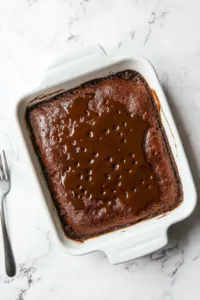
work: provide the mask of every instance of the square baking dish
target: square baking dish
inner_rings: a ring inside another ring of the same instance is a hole
[[[55,61],[49,68],[42,84],[37,90],[19,100],[17,107],[17,118],[24,140],[33,170],[35,175],[35,179],[41,184],[44,196],[41,194],[42,199],[45,195],[46,203],[43,199],[41,203],[48,204],[48,210],[52,224],[58,240],[64,251],[73,255],[80,255],[99,250],[105,252],[111,263],[115,264],[127,261],[152,252],[162,247],[167,244],[167,229],[173,224],[189,216],[192,212],[196,204],[197,198],[195,186],[183,147],[166,99],[154,69],[147,59],[132,55],[128,57],[109,57],[105,52],[101,46],[97,45],[91,48],[79,51],[70,56],[64,57]],[[161,119],[181,179],[183,191],[183,201],[178,207],[171,211],[162,215],[141,222],[134,225],[95,237],[87,240],[82,243],[71,240],[65,236],[55,207],[43,175],[41,175],[41,168],[37,157],[33,148],[25,118],[25,114],[26,108],[34,104],[48,99],[63,92],[78,86],[83,83],[94,79],[108,76],[112,73],[116,73],[127,69],[134,70],[141,74],[155,93],[155,101],[159,106]]]

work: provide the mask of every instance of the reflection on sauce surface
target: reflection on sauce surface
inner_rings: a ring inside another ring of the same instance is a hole
[[[89,94],[82,98],[77,99],[73,102],[69,102],[62,106],[67,113],[66,118],[57,119],[53,124],[56,131],[49,130],[49,134],[54,141],[59,144],[62,151],[60,160],[63,167],[62,184],[67,188],[72,199],[71,203],[77,209],[84,208],[84,203],[88,200],[96,201],[99,207],[104,208],[107,212],[117,205],[128,205],[133,213],[137,214],[151,203],[159,201],[158,193],[159,193],[154,172],[151,166],[147,161],[143,147],[145,135],[148,128],[148,122],[137,116],[131,116],[124,105],[120,103],[109,102],[102,113],[98,113],[89,109],[90,105],[90,99],[94,96]]]

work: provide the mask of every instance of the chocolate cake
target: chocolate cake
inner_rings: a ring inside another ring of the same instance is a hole
[[[83,241],[91,237],[115,230],[170,211],[179,205],[182,199],[182,189],[176,166],[159,116],[159,112],[148,84],[140,74],[134,71],[127,70],[109,76],[105,78],[98,79],[85,83],[78,87],[31,106],[26,110],[26,118],[30,131],[32,141],[40,162],[65,233],[68,237],[74,240]]]

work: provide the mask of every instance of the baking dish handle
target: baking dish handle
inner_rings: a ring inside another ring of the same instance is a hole
[[[101,251],[105,252],[108,257],[109,261],[113,264],[117,264],[129,261],[148,254],[153,252],[163,247],[167,244],[168,241],[167,236],[167,232],[165,231],[159,233],[161,234],[158,234],[157,229],[155,233],[156,234],[148,234],[148,238],[146,235],[146,240],[135,237],[130,237],[130,238],[123,241],[119,244],[119,243],[114,244],[110,247],[109,248],[105,248]]]
[[[65,81],[87,73],[93,71],[100,66],[106,61],[108,60],[108,56],[104,50],[100,45],[95,45],[88,48],[77,50],[70,54],[67,54],[53,61],[47,70],[47,73],[41,86],[48,85],[54,85]]]

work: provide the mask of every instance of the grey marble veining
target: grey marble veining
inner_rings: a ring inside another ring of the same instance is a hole
[[[191,166],[198,191],[200,187],[200,133],[199,129],[200,109],[200,36],[198,32],[200,25],[199,11],[200,7],[199,1],[165,0],[115,0],[47,0],[9,0],[0,2],[0,99],[1,103],[0,118],[0,148],[4,147],[9,154],[13,185],[7,204],[10,233],[17,264],[18,273],[14,279],[10,279],[5,276],[2,239],[0,235],[0,300],[33,300],[37,299],[106,300],[136,299],[141,300],[199,300],[200,256],[200,211],[199,204],[192,216],[169,229],[169,243],[165,248],[145,257],[116,266],[111,266],[103,252],[99,252],[80,257],[74,257],[61,253],[51,229],[51,225],[36,184],[32,179],[32,171],[23,155],[23,144],[16,129],[14,117],[15,104],[20,95],[32,89],[31,80],[36,80],[41,75],[44,60],[47,56],[58,55],[98,43],[111,55],[134,53],[147,57],[154,65],[167,97],[185,148]],[[31,46],[24,49],[26,41]]]

